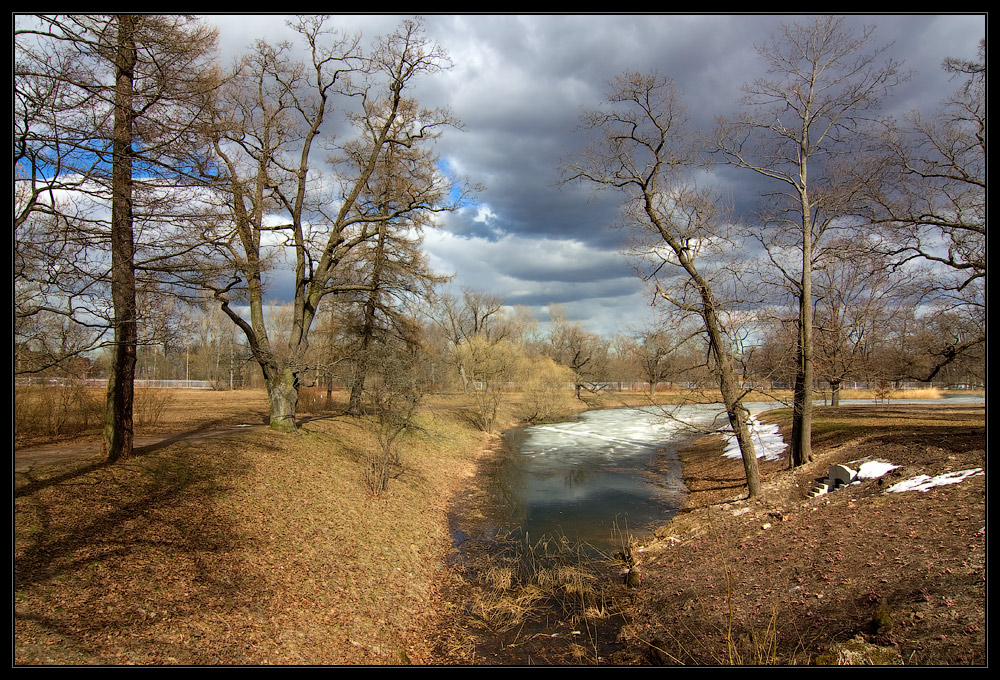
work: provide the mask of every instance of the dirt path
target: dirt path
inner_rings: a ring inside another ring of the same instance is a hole
[[[94,437],[62,443],[35,447],[14,448],[14,472],[25,472],[38,465],[50,464],[101,456],[102,439]],[[205,438],[230,433],[236,430],[257,427],[265,427],[261,425],[232,425],[232,426],[196,429],[178,433],[135,437],[134,446],[137,453],[193,438]]]
[[[89,435],[69,441],[38,446],[15,447],[14,456],[14,472],[25,472],[38,465],[64,462],[101,456],[102,439],[95,435]],[[267,426],[259,423],[212,424],[179,432],[167,432],[134,437],[134,447],[137,454],[189,439],[197,438],[201,439],[253,428],[262,428]],[[335,413],[318,416],[304,416],[297,419],[300,425],[314,420],[335,417]]]

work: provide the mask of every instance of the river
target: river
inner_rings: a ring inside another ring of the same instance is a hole
[[[504,515],[495,522],[506,530],[527,535],[529,542],[545,536],[564,536],[572,542],[582,541],[602,549],[620,544],[621,534],[647,535],[651,524],[667,521],[683,503],[686,492],[676,452],[694,437],[727,424],[721,404],[660,407],[623,408],[585,412],[576,421],[527,427],[507,433],[507,455],[494,481]],[[983,396],[916,401],[912,403],[983,403]],[[782,405],[762,402],[746,404],[754,415]],[[843,404],[873,404],[871,400],[844,400]],[[892,400],[892,404],[910,403],[904,400]]]

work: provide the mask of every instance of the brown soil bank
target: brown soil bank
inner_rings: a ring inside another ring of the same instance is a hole
[[[762,464],[763,500],[746,501],[741,462],[720,457],[718,440],[705,439],[682,454],[685,480],[692,493],[683,512],[657,532],[658,540],[644,548],[641,559],[643,583],[628,606],[629,623],[619,636],[624,648],[609,661],[619,664],[809,664],[876,663],[985,665],[986,661],[986,481],[984,473],[924,491],[886,493],[892,484],[920,475],[933,476],[985,466],[985,412],[982,406],[908,406],[817,408],[814,427],[814,462],[792,471],[785,461]],[[808,493],[831,465],[871,458],[899,466],[882,477],[809,499]],[[768,414],[762,420],[779,424],[787,442],[791,414],[781,411]]]

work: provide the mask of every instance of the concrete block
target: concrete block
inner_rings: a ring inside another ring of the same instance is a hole
[[[834,465],[829,467],[828,480],[829,485],[833,488],[840,486],[845,486],[851,483],[854,479],[857,473],[853,470],[843,465]]]

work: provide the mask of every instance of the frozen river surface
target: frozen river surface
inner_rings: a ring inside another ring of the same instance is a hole
[[[724,428],[727,423],[721,404],[674,407],[672,413],[656,408],[626,408],[586,412],[577,421],[528,427],[508,434],[509,454],[497,481],[505,516],[498,522],[505,527],[527,533],[530,542],[547,535],[564,535],[571,541],[585,541],[601,548],[617,543],[617,533],[645,534],[651,524],[665,521],[680,507],[686,494],[676,453],[693,437],[708,430]],[[781,405],[768,403],[747,404],[753,415]],[[934,400],[940,403],[982,403],[983,397]]]
[[[697,433],[682,422],[667,417],[659,409],[625,408],[584,413],[574,422],[533,426],[511,434],[508,441],[511,451],[502,472],[500,482],[507,512],[504,524],[527,533],[530,539],[547,535],[564,535],[572,541],[582,540],[600,547],[615,542],[615,531],[642,534],[651,523],[669,518],[683,502],[685,490],[676,451]],[[684,406],[683,420],[706,428],[716,420],[719,412],[715,406]]]

